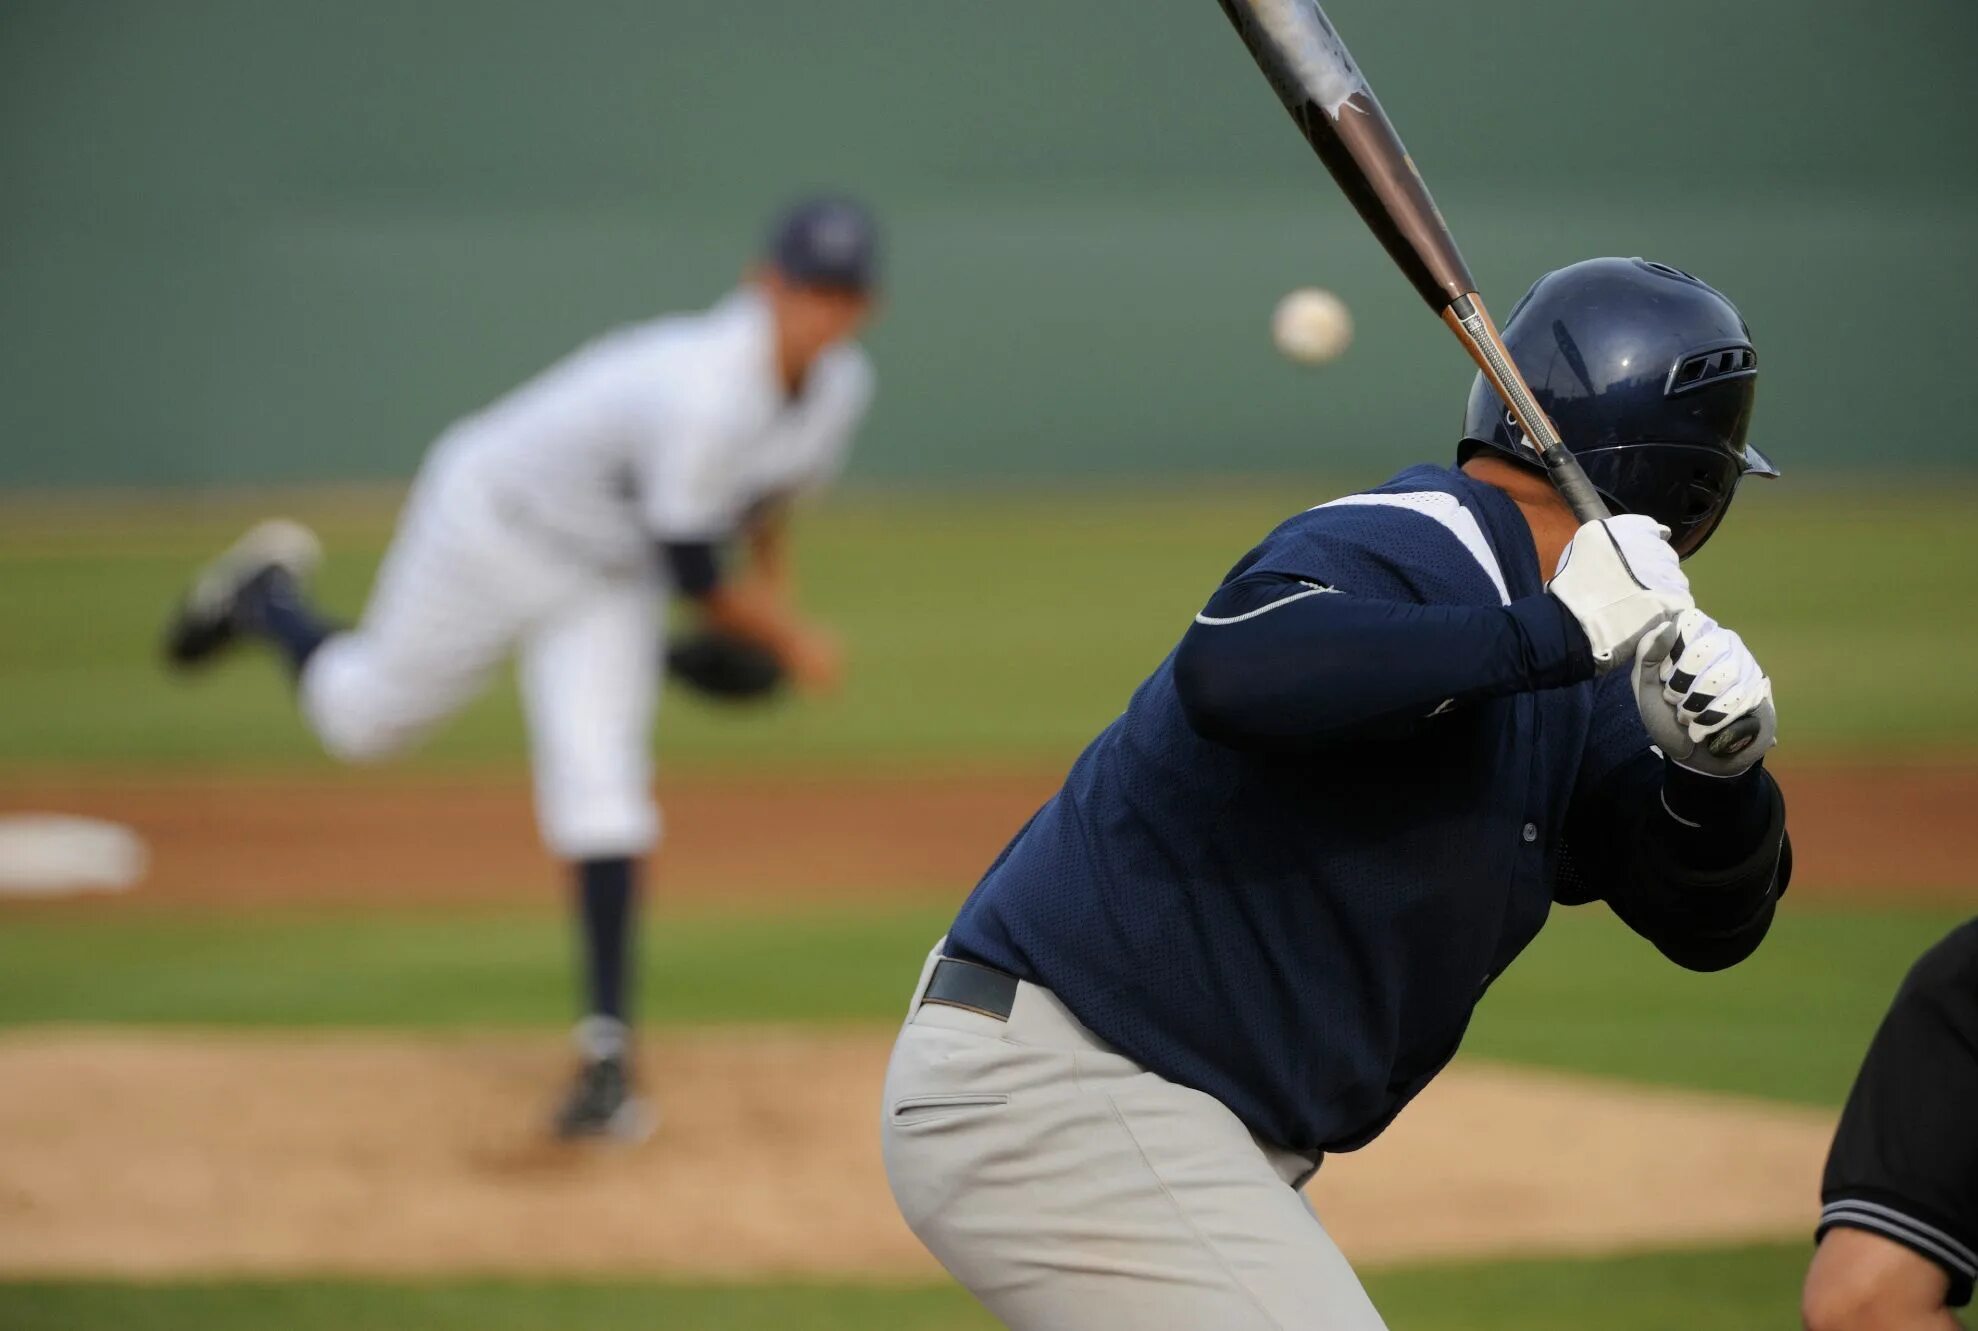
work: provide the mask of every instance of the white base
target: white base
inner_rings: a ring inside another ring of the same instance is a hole
[[[143,840],[128,827],[100,820],[53,813],[17,813],[0,815],[0,896],[54,896],[127,891],[137,885],[146,871],[149,856]]]

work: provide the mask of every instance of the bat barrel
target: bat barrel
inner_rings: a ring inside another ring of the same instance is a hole
[[[1355,62],[1316,0],[1220,0],[1221,6],[1294,121],[1354,207],[1426,303],[1438,313],[1477,287],[1424,181]]]

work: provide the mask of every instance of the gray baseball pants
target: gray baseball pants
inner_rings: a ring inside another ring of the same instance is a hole
[[[1215,1098],[1165,1080],[1107,1046],[1079,1023],[1048,989],[1020,983],[1009,1020],[920,1000],[939,947],[925,967],[891,1059],[884,1092],[882,1149],[892,1194],[911,1229],[954,1277],[1015,1331],[1384,1331],[1384,1323],[1299,1188],[1314,1169],[1313,1159],[1258,1140]]]

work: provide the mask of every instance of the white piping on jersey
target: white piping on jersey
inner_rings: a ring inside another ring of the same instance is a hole
[[[1439,523],[1453,535],[1475,559],[1491,581],[1505,606],[1511,601],[1499,562],[1475,517],[1456,496],[1443,491],[1421,491],[1396,494],[1363,494],[1346,496],[1317,506],[1312,510],[1342,506],[1377,506],[1397,508],[1418,513]]]
[[[1210,626],[1220,626],[1238,623],[1257,617],[1291,603],[1317,594],[1339,594],[1338,589],[1305,582],[1306,589],[1238,615],[1227,617],[1214,617],[1198,612],[1195,617],[1195,623]]]
[[[1905,1213],[1875,1202],[1845,1197],[1828,1204],[1820,1215],[1823,1223],[1844,1223],[1859,1227],[1876,1229],[1934,1253],[1968,1276],[1978,1276],[1978,1255],[1951,1236]]]

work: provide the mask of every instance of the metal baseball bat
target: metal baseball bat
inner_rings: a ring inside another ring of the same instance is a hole
[[[1363,219],[1416,290],[1458,338],[1530,439],[1551,481],[1582,524],[1610,516],[1604,503],[1536,400],[1506,348],[1477,291],[1475,281],[1420,174],[1347,47],[1316,0],[1219,0],[1220,5],[1304,136]],[[1744,748],[1759,732],[1756,717],[1745,717],[1718,732],[1708,741],[1711,751],[1725,756]]]
[[[1316,0],[1218,0],[1223,9],[1301,131],[1358,212],[1424,300],[1452,330],[1507,405],[1532,443],[1554,484],[1582,523],[1609,516],[1606,507],[1542,410],[1503,345],[1453,237],[1394,128],[1342,40]]]

